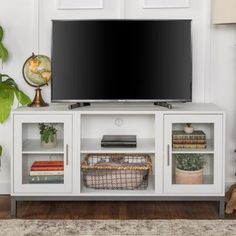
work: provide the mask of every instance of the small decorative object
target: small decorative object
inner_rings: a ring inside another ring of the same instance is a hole
[[[203,156],[199,154],[175,154],[176,164],[176,171],[175,176],[176,184],[203,184],[203,169],[207,162],[205,161]]]
[[[187,123],[184,128],[184,132],[188,134],[192,134],[194,132],[194,128],[193,128],[191,123]]]
[[[49,57],[42,55],[36,55],[32,54],[32,56],[27,59],[24,63],[22,73],[23,71],[23,76],[26,82],[31,86],[36,88],[35,91],[36,91],[34,101],[28,106],[33,107],[41,107],[48,106],[48,104],[44,102],[44,101],[41,94],[41,87],[45,85],[47,85],[51,78],[51,62],[49,58]]]
[[[43,147],[48,148],[53,148],[57,146],[57,132],[56,128],[53,127],[53,125],[49,124],[40,123],[39,126],[41,138],[41,143]]]

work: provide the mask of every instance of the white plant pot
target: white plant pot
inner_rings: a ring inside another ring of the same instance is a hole
[[[188,134],[190,134],[194,132],[194,128],[192,127],[185,126],[184,128],[184,132]]]
[[[177,168],[176,169],[175,176],[176,184],[203,184],[203,169],[195,171],[187,171],[181,170]]]
[[[49,141],[47,144],[45,141],[41,140],[41,146],[44,148],[55,148],[57,145],[57,136],[55,133],[53,143],[50,139],[49,137]]]

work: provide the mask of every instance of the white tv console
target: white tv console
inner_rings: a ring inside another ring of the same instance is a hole
[[[62,104],[55,104],[45,108],[33,108],[21,107],[12,112],[12,136],[13,142],[11,168],[11,215],[16,217],[17,201],[47,201],[51,200],[58,201],[81,201],[85,200],[100,201],[106,200],[121,201],[219,201],[220,217],[224,217],[225,173],[225,156],[224,152],[225,138],[225,113],[212,104],[179,103],[181,104],[173,104],[173,109],[170,110],[150,104],[99,104],[68,111],[68,105]],[[89,153],[143,153],[151,155],[153,166],[153,173],[149,181],[148,188],[144,190],[98,190],[86,188],[82,182],[80,165],[81,161]],[[200,185],[181,185],[175,183],[175,154],[195,154],[202,154],[207,162],[204,172],[204,183]],[[31,165],[36,160],[64,160],[64,182],[60,184],[30,184],[28,178]],[[203,130],[207,137],[207,149],[172,149],[172,130],[182,130],[185,123],[192,123],[196,130]],[[136,148],[101,148],[100,141],[103,134],[137,134],[138,142]],[[58,137],[59,141],[57,147],[52,149],[41,148],[38,124],[43,122],[48,123],[54,123],[58,130]]]

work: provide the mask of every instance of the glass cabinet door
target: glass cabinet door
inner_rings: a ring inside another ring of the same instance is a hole
[[[14,115],[14,153],[13,161],[14,171],[13,175],[14,181],[14,192],[23,193],[40,192],[44,193],[57,192],[71,192],[72,188],[72,163],[71,165],[72,157],[72,117],[69,115]]]
[[[221,193],[223,186],[223,149],[223,119],[221,115],[165,115],[164,154],[164,192],[169,193],[187,194]]]

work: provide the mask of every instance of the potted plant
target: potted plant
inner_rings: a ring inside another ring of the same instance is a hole
[[[41,138],[41,145],[45,148],[52,148],[57,146],[57,129],[51,124],[47,124],[41,123],[40,122],[39,127]]]
[[[176,167],[175,176],[176,184],[203,184],[203,169],[207,162],[206,161],[202,155],[198,154],[176,154],[175,157],[176,163]]]
[[[184,131],[185,133],[190,134],[194,132],[194,129],[191,123],[186,123],[185,128],[184,126]]]
[[[9,75],[0,73],[0,123],[3,123],[9,116],[11,109],[12,106],[14,102],[15,97],[16,97],[19,103],[23,105],[27,105],[31,102],[30,98],[24,93],[21,91],[15,81]],[[2,63],[6,62],[8,58],[8,52],[2,42],[4,33],[3,29],[0,25],[0,61],[2,61]]]
[[[30,98],[24,93],[21,91],[15,81],[8,75],[0,72],[0,123],[2,124],[9,116],[11,109],[12,106],[16,97],[19,103],[23,105],[27,105],[31,102]],[[2,64],[8,60],[8,51],[4,45],[2,41],[3,41],[4,32],[2,27],[0,25],[0,60]],[[0,157],[1,159],[2,151],[2,147],[0,144]]]

